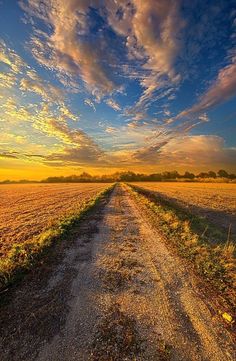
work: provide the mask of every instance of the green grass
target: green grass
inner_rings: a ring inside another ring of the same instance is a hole
[[[149,217],[151,221],[165,237],[168,243],[175,246],[181,256],[190,260],[199,274],[205,278],[216,289],[220,292],[233,308],[236,306],[235,253],[235,245],[227,239],[227,235],[200,217],[191,214],[183,210],[174,204],[161,198],[146,190],[129,184],[129,190],[140,204],[143,204],[149,212]]]
[[[66,239],[77,225],[78,226],[82,218],[90,211],[106,196],[110,193],[114,186],[112,185],[84,204],[77,213],[63,219],[55,226],[52,228],[47,230],[31,240],[21,243],[15,243],[6,256],[0,260],[0,292],[14,283],[18,281],[43,258],[56,243]]]

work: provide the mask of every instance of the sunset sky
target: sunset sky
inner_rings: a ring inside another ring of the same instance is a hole
[[[167,170],[192,171],[218,170],[222,168],[236,173],[236,0],[129,0],[0,0],[0,179],[41,179],[49,176],[76,174],[87,171],[93,174],[110,173],[115,171],[132,170],[147,173]]]

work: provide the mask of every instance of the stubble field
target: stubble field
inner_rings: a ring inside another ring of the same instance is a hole
[[[230,226],[235,234],[236,232],[236,184],[220,183],[195,183],[159,182],[139,182],[135,183],[131,183],[157,193],[162,197],[169,200],[175,204],[177,204],[195,214],[205,217],[210,221],[226,229],[227,230]]]
[[[24,242],[39,234],[52,226],[65,216],[69,216],[79,211],[83,204],[106,188],[109,184],[87,183],[81,184],[56,184],[4,185],[0,186],[0,257],[5,255],[7,251],[11,248],[12,244]]]

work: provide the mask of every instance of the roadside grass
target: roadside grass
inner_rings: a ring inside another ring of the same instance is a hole
[[[210,282],[229,303],[231,307],[235,309],[236,303],[236,286],[235,263],[235,245],[229,236],[218,229],[201,217],[191,214],[181,208],[143,188],[128,184],[128,189],[138,202],[145,206],[149,211],[149,217],[152,222],[163,234],[167,240],[176,246],[179,254],[188,259],[193,263],[197,272]]]
[[[2,292],[8,287],[17,282],[31,269],[38,264],[38,263],[49,251],[55,244],[62,241],[72,233],[74,228],[78,226],[82,218],[107,196],[108,196],[114,187],[114,183],[112,185],[99,193],[93,198],[87,202],[80,208],[78,212],[68,217],[63,218],[58,224],[42,233],[38,236],[34,237],[30,240],[23,243],[15,243],[6,256],[0,260],[0,292]]]

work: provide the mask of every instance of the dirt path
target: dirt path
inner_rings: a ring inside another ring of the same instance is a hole
[[[217,318],[212,317],[212,312],[197,286],[197,282],[181,261],[167,249],[157,232],[148,225],[138,207],[124,187],[117,186],[113,192],[109,201],[97,216],[91,216],[83,223],[80,235],[72,246],[68,248],[62,261],[54,269],[46,283],[32,289],[30,295],[34,308],[25,313],[32,319],[30,324],[25,322],[20,325],[18,330],[13,330],[13,337],[7,339],[7,331],[2,339],[3,350],[1,360],[73,361],[90,361],[179,360],[228,361],[236,359],[229,336]],[[15,308],[22,304],[22,297],[19,290]],[[34,311],[37,304],[38,310]]]

